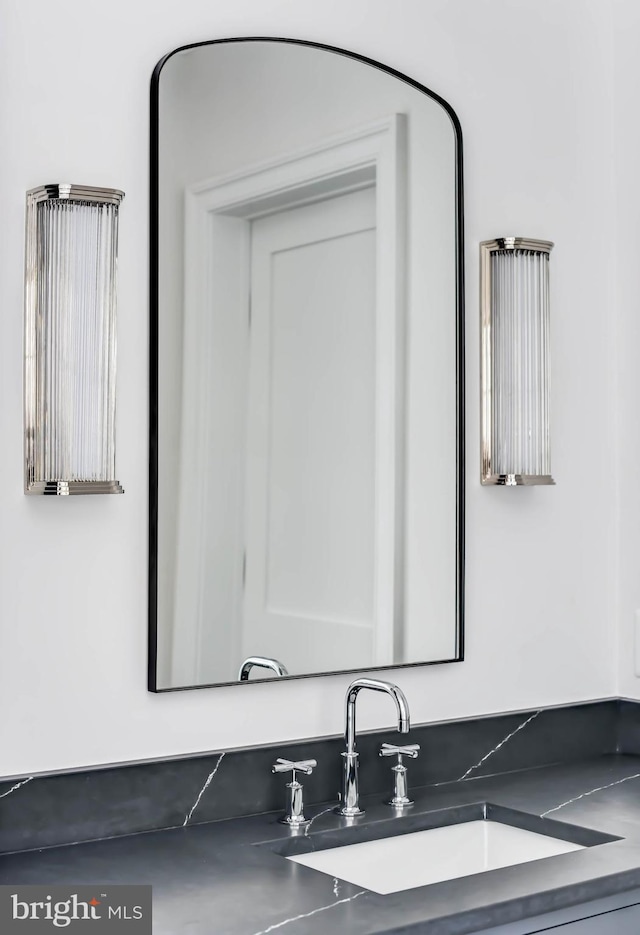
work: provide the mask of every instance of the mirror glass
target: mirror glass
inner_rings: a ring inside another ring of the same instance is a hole
[[[152,81],[150,619],[149,688],[157,691],[251,680],[458,660],[462,657],[463,556],[461,142],[458,120],[445,102],[406,77],[349,53],[309,43],[280,40],[226,40],[179,49],[160,62]]]

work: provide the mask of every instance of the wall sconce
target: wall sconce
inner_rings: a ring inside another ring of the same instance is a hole
[[[115,478],[116,273],[119,204],[125,194],[119,190],[55,183],[27,191],[25,295],[25,494],[63,495],[125,492]]]
[[[550,465],[549,400],[549,255],[554,243],[526,238],[510,237],[481,242],[480,248],[481,290],[481,338],[482,424],[481,481],[483,485],[554,485]]]

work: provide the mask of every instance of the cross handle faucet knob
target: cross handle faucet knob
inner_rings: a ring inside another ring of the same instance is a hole
[[[417,758],[419,754],[420,748],[420,744],[412,744],[403,746],[386,743],[382,743],[379,753],[380,757],[385,757],[397,755],[401,763],[401,756],[407,756],[411,758]]]
[[[403,763],[404,756],[414,759],[418,757],[420,744],[412,744],[403,746],[393,744],[383,743],[379,752],[380,757],[386,757],[397,756],[397,763],[392,768],[394,775],[394,790],[391,798],[386,803],[397,809],[405,808],[413,804],[408,795],[407,780],[407,768]]]
[[[301,772],[307,775],[311,774],[317,765],[317,761],[313,759],[301,761],[293,761],[279,757],[272,768],[272,773],[292,772],[292,781],[296,781],[296,772]]]
[[[316,759],[297,761],[282,758],[278,758],[276,762],[272,767],[272,773],[292,772],[291,782],[287,783],[286,811],[280,821],[295,830],[303,825],[308,824],[309,820],[304,817],[303,794],[303,787],[296,777],[297,771],[309,775],[317,765]]]

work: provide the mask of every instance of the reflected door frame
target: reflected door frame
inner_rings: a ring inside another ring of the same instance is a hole
[[[207,517],[212,482],[198,466],[206,464],[214,442],[206,413],[212,389],[210,360],[211,308],[221,294],[235,309],[240,321],[246,321],[249,307],[250,255],[250,221],[270,214],[376,184],[376,253],[376,461],[378,468],[374,556],[374,619],[385,622],[381,628],[402,637],[404,552],[404,403],[406,220],[406,132],[404,115],[398,113],[344,135],[326,138],[320,144],[229,175],[202,181],[185,192],[184,379],[182,405],[183,436],[180,448],[176,586],[172,659],[172,684],[199,684],[217,681],[204,671],[211,652],[220,651],[220,641],[204,621],[205,593],[211,578],[207,523],[202,522],[193,527],[193,517]],[[237,595],[241,595],[243,547],[236,545],[229,570]]]

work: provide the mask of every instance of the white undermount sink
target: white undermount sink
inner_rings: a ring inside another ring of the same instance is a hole
[[[488,819],[480,819],[352,844],[289,857],[288,859],[381,894],[387,894],[584,849],[582,845]]]

